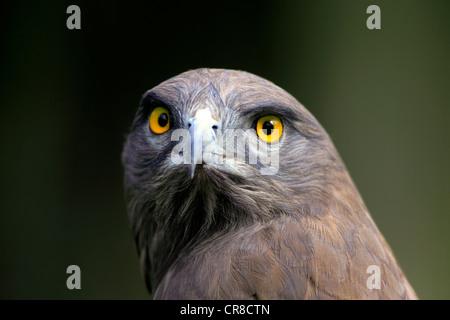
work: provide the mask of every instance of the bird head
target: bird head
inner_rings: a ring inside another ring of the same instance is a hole
[[[181,252],[226,230],[259,221],[267,221],[279,215],[320,215],[324,192],[330,197],[341,185],[352,184],[328,135],[313,116],[294,98],[284,90],[267,80],[247,72],[217,69],[199,69],[183,73],[160,84],[144,94],[125,144],[122,159],[125,169],[125,181],[131,225],[135,235],[144,270],[149,270],[151,260],[154,277],[158,280],[166,268]]]

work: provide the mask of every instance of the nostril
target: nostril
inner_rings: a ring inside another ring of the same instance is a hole
[[[213,125],[212,128],[213,130],[217,130],[218,128],[218,126],[217,125]]]
[[[189,122],[188,124],[188,128],[190,128],[191,127],[191,123]]]

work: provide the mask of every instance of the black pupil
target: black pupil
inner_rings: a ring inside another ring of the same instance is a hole
[[[161,127],[165,127],[168,123],[168,115],[166,113],[162,113],[159,117],[158,119],[158,123]]]
[[[265,121],[263,125],[262,124],[262,128],[266,134],[267,135],[271,135],[272,131],[274,128],[273,122],[271,121]]]

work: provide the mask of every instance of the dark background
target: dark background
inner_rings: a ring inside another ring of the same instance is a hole
[[[143,93],[168,78],[190,69],[201,67],[216,67],[246,70],[271,80],[291,93],[315,115],[332,137],[377,224],[385,236],[419,297],[426,299],[450,299],[449,168],[449,1],[363,1],[312,1],[232,1],[195,4],[191,0],[178,3],[119,1],[14,1],[0,9],[0,297],[11,299],[133,299],[148,298],[140,273],[138,261],[127,219],[123,195],[120,156],[124,138]],[[66,289],[66,268],[72,263],[81,267],[81,290]],[[71,3],[81,7],[81,30],[68,30],[66,9]],[[371,3],[381,7],[381,30],[368,30],[366,9]]]

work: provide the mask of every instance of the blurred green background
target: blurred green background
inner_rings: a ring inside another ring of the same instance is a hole
[[[388,241],[419,297],[425,299],[450,299],[449,138],[449,1],[379,1],[229,1],[196,5],[191,0],[178,3],[119,1],[15,1],[0,7],[0,182],[0,298],[12,299],[149,299],[140,275],[138,259],[128,224],[123,196],[120,156],[125,134],[130,125],[142,94],[159,83],[186,70],[201,67],[219,67],[245,70],[267,78],[291,93],[315,115],[332,137],[377,224]],[[65,269],[72,263],[81,267],[81,290],[67,290]],[[68,30],[66,9],[71,3],[81,7],[81,30]],[[381,7],[381,30],[368,30],[366,9],[371,3]]]

